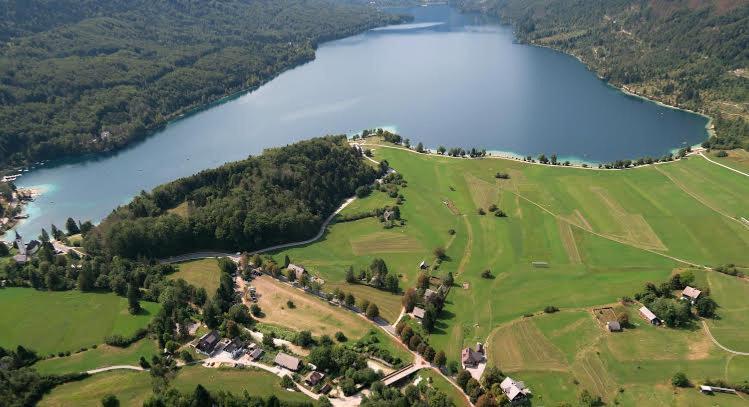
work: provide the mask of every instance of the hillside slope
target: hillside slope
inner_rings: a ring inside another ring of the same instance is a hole
[[[719,138],[709,141],[713,147],[724,148],[749,147],[749,24],[749,2],[738,0],[461,0],[460,5],[467,10],[477,10],[496,15],[514,25],[521,41],[562,50],[578,57],[606,80],[631,92],[672,105],[706,113],[715,117],[715,126]]]
[[[322,41],[349,35],[399,19],[368,7],[327,0],[237,0],[215,1],[178,0],[168,1],[125,0],[30,0],[22,1],[0,0],[0,167],[68,155],[113,150],[147,134],[186,111],[238,91],[257,87],[287,69],[313,59],[316,45]]]

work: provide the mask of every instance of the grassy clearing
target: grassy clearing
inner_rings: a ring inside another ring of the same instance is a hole
[[[3,311],[0,315],[0,347],[14,347],[20,344],[35,350],[43,355],[63,351],[74,351],[80,348],[102,343],[105,337],[112,334],[131,335],[138,329],[146,326],[159,307],[157,303],[141,302],[144,312],[135,316],[129,313],[127,307],[127,299],[108,293],[83,293],[79,291],[51,292],[44,292],[26,288],[8,288],[0,291],[0,307]]]
[[[170,275],[168,279],[177,279],[181,278],[193,285],[197,287],[204,287],[209,296],[214,294],[219,285],[220,271],[218,264],[217,259],[210,258],[179,263],[177,265],[180,270]]]
[[[188,202],[182,202],[182,203],[175,207],[167,211],[168,213],[175,214],[181,217],[185,218],[189,217],[190,207],[190,206]]]
[[[113,371],[98,374],[78,382],[69,383],[56,387],[41,400],[39,406],[99,406],[101,398],[108,394],[116,395],[122,406],[140,406],[152,394],[151,379],[147,372]],[[197,366],[181,368],[175,379],[171,382],[171,386],[183,392],[192,392],[197,384],[201,384],[210,391],[224,390],[240,395],[246,390],[250,395],[265,397],[274,394],[282,400],[302,402],[310,400],[301,393],[284,391],[280,385],[280,379],[271,373],[248,369],[210,369]]]
[[[298,331],[309,330],[317,336],[325,334],[332,336],[338,331],[343,332],[348,338],[358,338],[365,334],[370,327],[367,321],[353,313],[336,306],[331,305],[320,299],[277,281],[266,275],[253,280],[252,284],[257,288],[258,302],[265,315],[260,321],[291,328]],[[296,307],[289,308],[286,301],[292,301]]]
[[[81,372],[103,367],[115,365],[137,365],[141,355],[148,360],[159,352],[156,342],[148,339],[144,339],[132,344],[126,348],[119,348],[106,345],[100,345],[96,349],[92,349],[65,357],[57,357],[43,360],[35,364],[34,368],[42,374],[61,374]]]

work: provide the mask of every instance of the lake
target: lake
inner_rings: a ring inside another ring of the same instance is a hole
[[[172,123],[153,136],[122,151],[92,159],[68,160],[30,171],[17,180],[20,187],[41,187],[45,193],[28,207],[30,218],[19,226],[20,233],[34,236],[53,222],[61,227],[67,217],[98,222],[115,207],[129,201],[134,195],[162,183],[259,152],[266,148],[326,134],[353,133],[365,128],[386,127],[428,147],[474,147],[523,155],[557,154],[563,159],[592,162],[662,155],[676,148],[697,144],[706,138],[706,118],[625,95],[602,81],[574,58],[556,51],[514,43],[512,30],[474,14],[463,15],[446,5],[405,9],[416,17],[413,23],[372,30],[362,34],[319,46],[316,60],[285,73],[257,90]]]

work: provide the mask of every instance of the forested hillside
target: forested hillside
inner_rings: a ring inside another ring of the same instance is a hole
[[[345,36],[399,19],[366,6],[328,0],[234,0],[214,1],[192,0],[0,0],[0,167],[55,157],[115,149],[147,134],[185,111],[238,91],[257,87],[284,70],[314,58],[314,48],[321,41]]]
[[[93,253],[105,253],[133,258],[144,256],[149,258],[166,256],[200,249],[243,250],[248,251],[281,243],[297,241],[314,236],[323,222],[346,198],[353,196],[356,188],[373,182],[377,173],[362,160],[360,153],[348,145],[345,136],[331,136],[301,142],[284,147],[266,150],[262,155],[235,162],[157,187],[150,193],[143,193],[128,204],[117,209],[86,237],[86,247]],[[178,215],[169,210],[182,205],[187,209]]]
[[[722,148],[749,147],[749,2],[741,0],[459,0],[465,10],[477,10],[496,15],[515,26],[517,34],[522,41],[563,50],[578,57],[604,78],[632,92],[669,104],[707,113],[716,118],[715,125],[719,138],[710,140],[710,146]]]

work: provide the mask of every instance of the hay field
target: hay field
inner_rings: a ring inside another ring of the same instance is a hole
[[[297,331],[308,330],[317,336],[326,334],[332,337],[337,331],[342,331],[348,338],[358,338],[364,335],[369,328],[368,323],[360,317],[339,307],[333,306],[324,301],[285,284],[279,282],[268,276],[261,276],[253,280],[252,284],[256,287],[258,296],[258,303],[265,315],[260,321],[290,328]],[[286,301],[292,301],[296,307],[289,308]]]

